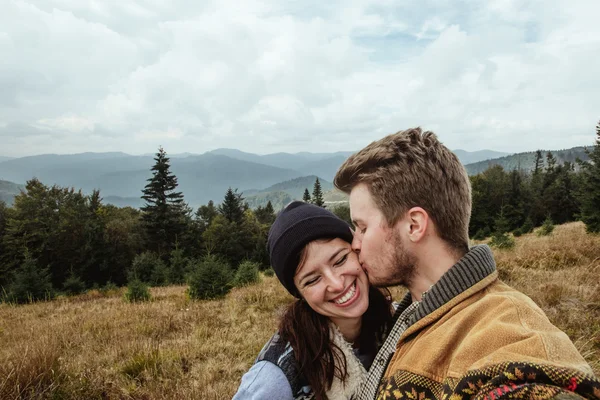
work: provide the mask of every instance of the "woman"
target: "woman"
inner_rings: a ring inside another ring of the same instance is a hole
[[[280,213],[270,229],[268,240],[271,264],[280,282],[297,300],[289,306],[281,319],[278,332],[267,342],[252,367],[244,376],[234,400],[259,399],[349,399],[357,393],[391,322],[391,307],[387,297],[379,290],[370,286],[356,254],[351,247],[353,236],[349,225],[324,208],[301,202],[292,202]]]

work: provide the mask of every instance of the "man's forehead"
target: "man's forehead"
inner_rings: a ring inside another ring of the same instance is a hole
[[[371,195],[366,184],[362,183],[355,186],[351,191],[349,195],[349,201],[351,209],[353,208],[362,208],[369,207],[373,206]]]

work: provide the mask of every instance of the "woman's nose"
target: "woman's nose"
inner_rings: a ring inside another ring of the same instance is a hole
[[[332,272],[328,278],[328,289],[332,292],[339,292],[343,290],[344,288],[344,275],[338,273]]]

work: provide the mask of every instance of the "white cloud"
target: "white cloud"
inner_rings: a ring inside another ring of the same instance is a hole
[[[190,2],[179,0],[161,3],[150,1],[9,0],[0,16],[0,50],[5,61],[0,66],[0,134],[4,156],[48,152],[119,150],[134,153],[153,152],[160,143],[170,152],[201,152],[217,147],[233,147],[256,152],[355,149],[390,132],[417,125],[435,130],[449,147],[473,150],[484,148],[511,151],[568,147],[592,142],[594,126],[600,116],[599,78],[600,27],[595,19],[600,10],[600,3],[592,0],[554,1],[496,0],[469,6],[441,0],[397,2],[375,0],[316,2],[247,1]]]

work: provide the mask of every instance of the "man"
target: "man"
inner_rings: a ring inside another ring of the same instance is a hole
[[[335,186],[348,194],[355,235],[352,245],[372,284],[379,286],[403,285],[410,291],[400,303],[393,328],[377,356],[359,399],[458,399],[476,397],[481,399],[579,397],[600,398],[600,386],[591,369],[565,334],[552,325],[541,309],[528,297],[499,281],[492,252],[484,245],[469,248],[468,228],[471,211],[471,192],[469,179],[457,156],[440,143],[434,133],[415,128],[393,134],[373,143],[350,157],[340,168],[334,180]]]

